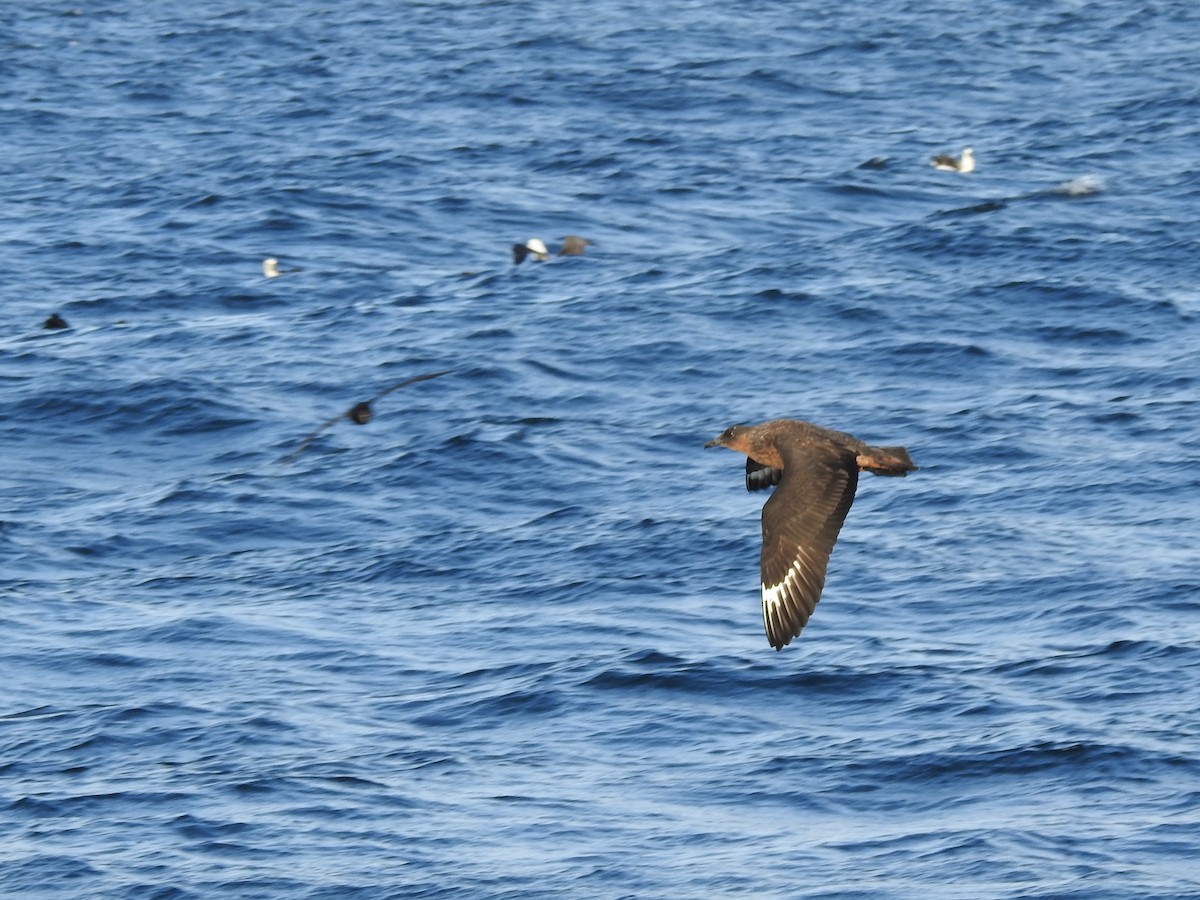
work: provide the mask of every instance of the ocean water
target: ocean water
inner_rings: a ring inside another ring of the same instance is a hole
[[[0,893],[7,897],[238,898],[799,898],[1200,898],[1200,403],[1200,163],[1200,6],[1180,0],[973,4],[895,0],[841,8],[806,2],[393,3],[11,3],[0,15],[3,325],[0,335],[0,634]],[[792,415],[910,451],[921,470],[904,479],[862,478],[814,618],[794,644],[775,654],[762,633],[757,569],[761,496],[744,491],[741,456],[702,447],[728,424]],[[512,265],[511,243],[573,234],[593,240],[585,255]],[[399,380],[447,369],[378,399],[369,425],[336,421],[288,459],[315,428]],[[979,164],[970,176],[933,170],[928,157],[972,146]],[[266,279],[259,264],[273,255],[289,273]]]

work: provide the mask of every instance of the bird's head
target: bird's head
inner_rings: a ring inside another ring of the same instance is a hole
[[[743,424],[736,424],[728,428],[717,437],[705,443],[705,448],[718,447],[724,447],[742,452],[746,452],[743,448],[747,441],[747,435],[748,427]]]

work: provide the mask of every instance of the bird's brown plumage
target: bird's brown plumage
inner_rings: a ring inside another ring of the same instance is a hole
[[[581,255],[585,252],[585,248],[593,243],[591,240],[575,235],[569,235],[564,238],[557,255],[561,256],[566,255]]]
[[[764,626],[771,646],[779,650],[800,633],[814,610],[823,588],[828,561],[855,494],[859,471],[901,476],[916,468],[903,447],[873,447],[849,435],[792,419],[777,419],[752,426],[734,425],[705,446],[723,446],[746,454],[746,487],[751,491],[778,486],[762,509],[762,549],[760,561]]]
[[[930,163],[936,168],[942,170],[955,171],[966,174],[975,171],[975,164],[974,152],[972,148],[966,147],[958,158],[948,154],[940,154],[931,158]]]

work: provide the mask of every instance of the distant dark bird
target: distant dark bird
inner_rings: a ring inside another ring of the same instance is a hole
[[[68,322],[56,312],[47,318],[43,323],[43,329],[65,329],[69,327]]]
[[[585,252],[585,247],[594,244],[591,240],[575,235],[569,235],[562,239],[564,240],[558,252],[557,256],[570,255],[581,255]]]
[[[859,470],[879,475],[902,476],[917,469],[904,447],[873,447],[849,435],[793,419],[778,419],[751,426],[734,424],[705,447],[722,446],[746,454],[746,490],[753,491],[779,485],[762,509],[761,591],[764,623],[770,645],[778,651],[799,634],[814,610],[824,585],[828,560],[855,495]]]
[[[975,161],[973,149],[967,146],[962,152],[961,157],[956,157],[946,154],[940,154],[931,158],[931,165],[940,170],[955,171],[966,174],[975,170]]]
[[[550,256],[545,243],[540,239],[534,237],[523,243],[512,244],[513,260],[514,264],[520,264],[527,256],[532,254],[537,261],[545,261]]]
[[[451,369],[412,377],[392,385],[367,400],[359,402],[345,412],[338,415],[323,423],[301,441],[297,448],[285,457],[281,462],[289,463],[305,450],[309,444],[325,430],[343,419],[348,419],[357,425],[365,425],[373,419],[372,403],[401,388],[414,383],[427,380],[448,374]]]
[[[262,272],[265,278],[274,278],[283,274],[304,271],[298,267],[280,269],[279,264],[279,259],[272,257],[268,257],[262,261]]]

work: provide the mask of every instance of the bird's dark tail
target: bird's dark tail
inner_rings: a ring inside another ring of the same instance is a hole
[[[859,454],[857,460],[860,469],[881,476],[904,476],[909,472],[919,469],[912,461],[905,447],[876,447],[870,446]]]

